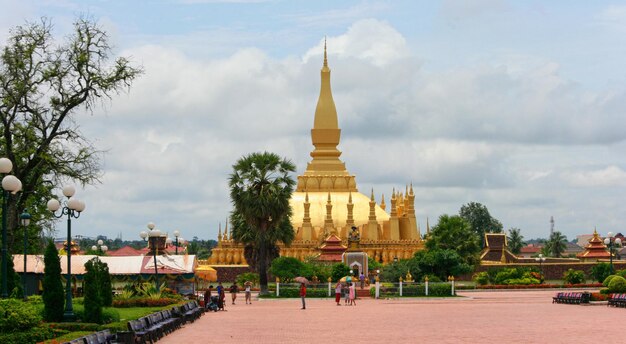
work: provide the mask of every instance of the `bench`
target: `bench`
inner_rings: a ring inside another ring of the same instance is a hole
[[[553,303],[577,304],[585,303],[589,303],[590,298],[590,294],[586,292],[560,292],[555,296],[553,298]]]
[[[106,330],[99,331],[64,343],[65,344],[107,344],[124,343],[117,341],[117,336],[111,334],[110,330],[106,329]]]
[[[626,294],[610,294],[609,297],[608,301],[607,306],[622,307],[626,307]]]

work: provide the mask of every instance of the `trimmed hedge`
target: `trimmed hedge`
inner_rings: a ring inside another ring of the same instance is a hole
[[[299,298],[299,287],[282,286],[281,284],[280,289],[280,293],[279,298]],[[307,287],[306,298],[312,297],[317,298],[328,298],[328,288],[326,284],[324,288],[313,288]],[[334,290],[333,289],[330,297],[335,297]],[[271,297],[276,297],[274,292]]]
[[[12,333],[0,333],[0,343],[5,344],[15,344],[36,343],[44,341],[48,339],[57,337],[67,333],[66,331],[60,330],[55,330],[47,326],[41,326],[39,327],[35,327],[28,330]]]
[[[172,298],[163,298],[155,299],[147,297],[137,297],[139,298],[121,299],[113,299],[113,307],[123,308],[136,307],[155,307],[166,306],[171,304],[175,304],[179,302],[179,300]],[[282,287],[281,290],[282,293]]]
[[[451,296],[451,285],[448,283],[429,283],[429,293],[428,297],[446,297]],[[426,297],[425,290],[425,284],[407,284],[403,286],[403,297]],[[399,297],[399,287],[396,285],[381,285],[380,290],[380,297]],[[373,298],[375,295],[375,287],[370,287],[370,294]]]

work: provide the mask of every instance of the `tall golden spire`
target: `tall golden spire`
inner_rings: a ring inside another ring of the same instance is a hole
[[[342,192],[357,191],[354,176],[350,175],[346,169],[345,165],[339,158],[341,154],[337,147],[340,142],[341,130],[338,125],[338,117],[332,94],[330,79],[330,70],[328,63],[326,45],[326,40],[324,46],[324,58],[321,70],[321,84],[319,96],[315,112],[313,129],[311,129],[311,139],[315,148],[310,154],[312,159],[303,175],[298,177],[297,191],[301,192],[305,190],[312,191],[338,191]]]

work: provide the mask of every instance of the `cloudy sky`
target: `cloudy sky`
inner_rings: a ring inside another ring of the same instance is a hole
[[[309,135],[318,94],[323,40],[327,36],[334,97],[342,131],[341,156],[364,194],[373,187],[377,195],[414,183],[417,215],[423,229],[428,216],[432,225],[440,214],[456,214],[462,204],[472,201],[483,203],[507,228],[520,227],[525,238],[548,237],[552,215],[557,228],[570,239],[597,228],[600,233],[625,231],[626,152],[626,5],[607,1],[353,1],[173,0],[149,1],[59,0],[0,0],[0,42],[4,44],[10,27],[44,16],[52,18],[58,37],[68,34],[74,17],[85,14],[97,19],[109,32],[117,55],[129,56],[147,72],[130,90],[90,113],[76,114],[83,131],[100,149],[106,150],[102,183],[77,192],[88,208],[73,225],[74,233],[88,236],[103,235],[134,239],[150,220],[166,232],[179,228],[183,237],[215,238],[220,222],[224,223],[230,210],[227,181],[233,163],[244,154],[267,150],[292,159],[302,174],[312,148]],[[66,228],[59,222],[60,237]]]

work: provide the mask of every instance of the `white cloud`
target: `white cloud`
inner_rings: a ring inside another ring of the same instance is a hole
[[[587,171],[567,172],[563,173],[563,178],[573,186],[580,187],[618,187],[626,185],[626,172],[622,169],[616,166],[607,166],[606,168],[598,170]]]
[[[348,28],[347,33],[334,37],[328,37],[327,42],[329,55],[341,58],[353,57],[367,61],[377,66],[384,66],[403,58],[408,55],[408,50],[404,37],[397,31],[387,23],[374,19],[364,19],[356,22]],[[323,54],[324,41],[322,39],[317,46],[311,49],[305,54],[303,58],[306,63],[312,57],[317,58]]]

